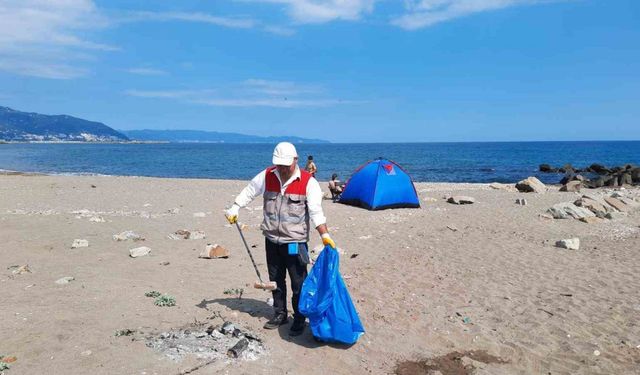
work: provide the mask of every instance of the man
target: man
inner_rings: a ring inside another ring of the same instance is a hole
[[[270,281],[275,281],[277,286],[273,293],[274,317],[263,326],[267,329],[274,329],[288,322],[286,295],[286,276],[287,270],[291,279],[292,300],[294,319],[289,334],[293,336],[301,335],[305,326],[305,317],[298,311],[298,303],[303,282],[307,275],[307,265],[309,261],[307,243],[309,239],[310,221],[321,236],[323,244],[335,248],[335,244],[329,235],[321,205],[322,199],[322,191],[316,179],[298,167],[298,154],[293,144],[283,141],[275,147],[272,160],[274,165],[258,173],[235,199],[234,203],[225,213],[228,221],[233,224],[237,221],[240,208],[246,206],[257,196],[262,194],[264,199],[261,229],[265,238],[266,255]]]

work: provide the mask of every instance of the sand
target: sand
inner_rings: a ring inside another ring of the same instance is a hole
[[[463,361],[467,370],[476,374],[636,374],[640,372],[640,213],[636,210],[618,219],[588,225],[577,220],[551,220],[540,217],[552,204],[576,200],[579,194],[557,192],[557,186],[543,194],[529,194],[493,189],[483,184],[415,184],[424,207],[374,212],[325,201],[323,205],[334,240],[342,250],[341,269],[367,332],[353,347],[317,344],[307,330],[301,337],[288,338],[288,325],[272,332],[261,329],[271,313],[269,294],[251,287],[256,278],[235,228],[227,225],[222,211],[247,182],[239,181],[90,176],[1,175],[0,184],[0,354],[18,358],[5,374],[179,374],[203,363],[192,355],[177,362],[145,346],[144,336],[197,323],[218,324],[228,320],[262,336],[266,353],[252,360],[217,360],[192,372],[198,374],[387,374],[408,368],[435,368],[431,365],[408,367],[405,362],[447,358]],[[261,198],[239,213],[246,237],[265,275],[264,240],[258,228],[261,220]],[[229,259],[198,259],[207,243],[216,243],[231,251]],[[153,289],[176,297],[176,307],[157,307],[144,293]],[[206,239],[171,240],[168,235],[180,229],[205,231]],[[449,193],[475,197],[472,205],[452,205],[442,198]],[[579,237],[580,250],[555,248],[556,240]],[[111,236],[129,230],[144,237],[145,241],[115,241]],[[455,354],[476,351],[500,360],[483,362]],[[129,249],[144,246],[151,248],[151,254],[131,259]],[[115,337],[116,330],[135,329],[138,335]],[[75,239],[86,239],[90,246],[71,248]],[[244,289],[241,299],[224,292],[232,289]],[[638,188],[621,191],[631,198],[640,196]],[[27,265],[31,272],[13,274],[14,267]],[[312,234],[310,249],[321,243],[318,234]],[[514,204],[516,198],[527,198],[527,206]],[[66,284],[55,284],[62,277],[74,277]]]

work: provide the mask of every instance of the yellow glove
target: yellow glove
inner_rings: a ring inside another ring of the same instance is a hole
[[[328,233],[325,233],[321,235],[321,236],[323,243],[323,245],[327,246],[327,245],[334,249],[336,249],[336,246],[334,242]]]
[[[230,224],[235,224],[237,221],[240,207],[238,205],[234,204],[227,210],[226,209],[225,216],[226,218]]]

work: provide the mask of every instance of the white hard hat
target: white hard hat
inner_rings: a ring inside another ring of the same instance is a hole
[[[294,145],[288,142],[280,142],[275,148],[273,153],[273,157],[272,161],[274,165],[280,165],[289,166],[293,164],[295,159],[298,155]]]

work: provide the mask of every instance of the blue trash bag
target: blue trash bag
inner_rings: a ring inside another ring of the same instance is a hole
[[[303,284],[299,304],[299,309],[302,314],[309,318],[310,326],[313,336],[323,342],[336,342],[353,345],[364,332],[363,327],[345,284],[339,272],[339,255],[337,251],[329,246],[325,246]]]

